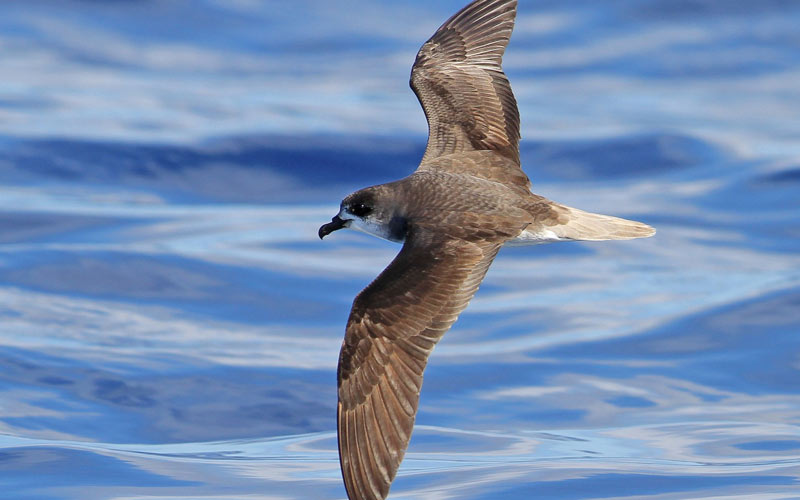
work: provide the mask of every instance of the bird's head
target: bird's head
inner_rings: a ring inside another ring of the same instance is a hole
[[[333,217],[331,222],[320,227],[318,234],[321,239],[334,231],[344,228],[352,228],[392,241],[400,242],[404,240],[407,228],[405,218],[399,215],[394,199],[390,192],[383,185],[366,188],[355,192],[345,197],[341,204],[339,213]]]

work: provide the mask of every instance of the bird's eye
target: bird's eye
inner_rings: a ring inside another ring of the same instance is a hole
[[[368,214],[372,211],[372,208],[362,203],[358,203],[350,206],[349,210],[354,216],[362,217]]]

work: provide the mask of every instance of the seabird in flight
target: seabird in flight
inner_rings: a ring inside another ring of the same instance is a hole
[[[354,228],[404,245],[390,265],[355,298],[347,324],[338,364],[338,441],[341,469],[350,500],[384,500],[410,441],[426,364],[434,347],[472,298],[501,246],[566,241],[631,239],[652,236],[654,229],[645,224],[568,207],[532,193],[527,175],[521,170],[519,154],[519,117],[516,101],[500,63],[513,29],[517,0],[475,0],[446,21],[419,50],[411,72],[410,84],[424,110],[429,126],[428,146],[416,171],[404,179],[359,190],[343,199],[339,213],[318,230],[321,238],[341,228]]]

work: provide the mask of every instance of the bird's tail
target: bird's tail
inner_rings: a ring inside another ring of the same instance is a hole
[[[646,224],[639,222],[606,215],[591,213],[570,207],[562,206],[567,211],[569,218],[568,222],[547,228],[561,239],[591,241],[632,239],[652,236],[655,232],[654,228]]]

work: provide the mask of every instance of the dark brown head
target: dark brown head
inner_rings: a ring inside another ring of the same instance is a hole
[[[399,215],[399,211],[391,190],[387,185],[379,185],[360,190],[345,197],[341,204],[339,213],[333,217],[331,222],[320,227],[318,235],[323,238],[334,231],[344,228],[352,228],[392,241],[402,242],[405,238],[406,228],[405,219]]]

